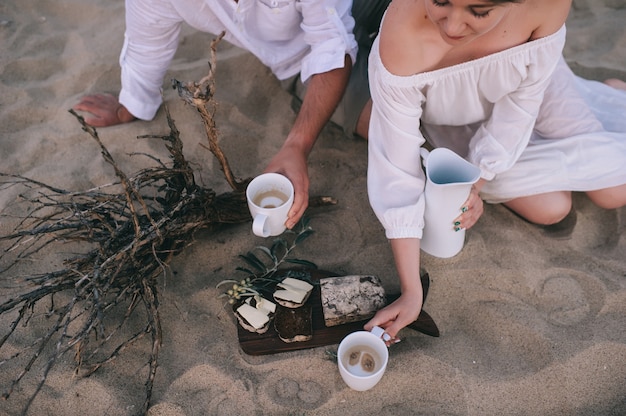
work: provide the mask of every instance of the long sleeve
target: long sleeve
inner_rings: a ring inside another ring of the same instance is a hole
[[[236,3],[232,0],[126,0],[126,29],[124,45],[120,57],[122,77],[122,88],[120,100],[135,117],[147,120],[153,118],[162,101],[160,90],[166,73],[177,49],[182,23],[186,22],[195,29],[216,35],[222,31],[226,31],[225,40],[250,52],[271,69],[278,79],[286,79],[300,72],[303,80],[307,80],[311,75],[327,72],[344,66],[346,53],[354,62],[357,51],[357,44],[353,34],[354,22],[350,12],[351,0],[240,0]]]
[[[305,0],[297,2],[303,17],[301,26],[304,32],[304,41],[311,46],[310,52],[302,59],[301,76],[303,82],[307,80],[311,75],[325,72],[344,66],[344,55],[349,55],[354,63],[356,59],[357,44],[353,34],[354,22],[350,12],[351,1],[340,0],[338,1]]]
[[[126,0],[126,30],[123,48],[120,57],[122,89],[118,100],[136,117],[145,120],[149,120],[153,118],[162,101],[161,88],[165,74],[177,49],[182,21],[175,11],[165,2],[151,2],[143,0]]]
[[[468,160],[481,168],[481,177],[490,180],[498,174],[511,168],[517,161],[528,144],[538,116],[545,92],[560,58],[560,54],[537,54],[534,62],[525,65],[519,64],[506,73],[510,91],[503,94],[491,90],[490,83],[495,84],[490,77],[482,77],[479,82],[484,84],[477,87],[483,92],[485,99],[493,103],[493,108],[490,116],[479,128],[470,141],[469,148]]]
[[[421,238],[424,224],[423,218],[425,206],[423,191],[425,184],[425,175],[421,164],[420,149],[425,140],[420,132],[420,118],[422,114],[423,95],[402,87],[398,88],[392,83],[399,78],[389,77],[378,56],[378,46],[376,41],[370,59],[370,85],[373,101],[373,107],[370,123],[368,151],[368,193],[371,206],[386,231],[387,238]]]

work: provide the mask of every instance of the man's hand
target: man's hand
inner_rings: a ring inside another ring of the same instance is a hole
[[[96,127],[103,127],[132,122],[136,118],[120,103],[116,97],[110,94],[97,94],[93,95],[88,95],[83,97],[80,102],[72,108],[76,111],[85,111],[92,115],[85,117],[85,122],[90,125]]]
[[[309,181],[306,154],[297,148],[286,144],[272,159],[264,172],[274,172],[279,173],[287,177],[292,183],[294,187],[294,201],[289,213],[286,225],[289,229],[293,228],[301,218],[308,206],[309,192]]]
[[[290,230],[299,221],[308,206],[309,192],[309,181],[307,163],[308,156],[317,138],[335,110],[343,94],[348,81],[352,66],[351,58],[346,54],[344,67],[335,69],[327,72],[313,75],[310,80],[302,105],[290,132],[279,152],[274,156],[264,172],[274,172],[282,174],[289,178],[294,187],[294,203],[288,215],[286,225]]]

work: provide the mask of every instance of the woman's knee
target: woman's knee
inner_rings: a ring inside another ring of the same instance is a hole
[[[588,197],[598,206],[605,209],[614,209],[622,207],[626,205],[626,184],[623,185],[600,190],[587,192]]]
[[[543,225],[549,225],[558,223],[568,215],[572,208],[571,192],[554,192],[550,193],[520,198],[505,203],[505,205],[527,220],[533,223]]]

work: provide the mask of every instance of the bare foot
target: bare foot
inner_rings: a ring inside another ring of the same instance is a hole
[[[604,83],[616,89],[626,91],[626,82],[623,81],[619,79],[611,78],[613,79],[608,79],[604,81]]]
[[[84,117],[86,123],[95,127],[102,127],[115,125],[129,122],[135,120],[135,117],[120,103],[116,97],[110,94],[95,94],[82,97],[81,101],[73,107],[74,110],[87,112],[92,115]]]

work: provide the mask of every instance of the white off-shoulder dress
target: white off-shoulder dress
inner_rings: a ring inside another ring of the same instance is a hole
[[[369,62],[369,75],[373,107],[369,133],[368,192],[371,205],[385,229],[388,238],[422,238],[425,178],[420,157],[420,149],[426,139],[433,147],[447,147],[480,168],[482,177],[488,180],[480,194],[486,202],[499,203],[518,197],[560,190],[585,191],[626,184],[626,92],[614,89],[602,83],[583,79],[573,74],[561,56],[567,30],[563,27],[554,34],[492,55],[442,69],[409,76],[397,76],[386,70],[380,58],[378,40],[374,43]]]

